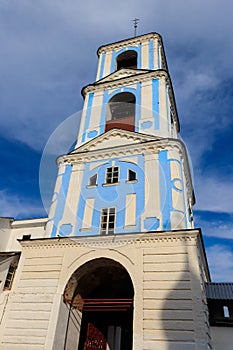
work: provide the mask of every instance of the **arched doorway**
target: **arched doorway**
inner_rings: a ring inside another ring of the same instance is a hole
[[[109,130],[114,128],[118,128],[131,131],[135,131],[135,104],[136,102],[135,95],[129,92],[123,92],[115,95],[109,100],[108,105],[107,111],[106,122],[105,132]]]
[[[86,263],[73,273],[65,289],[64,296],[64,301],[69,304],[71,309],[75,309],[78,314],[76,327],[79,331],[77,342],[77,347],[72,350],[132,350],[133,303],[134,291],[131,279],[125,268],[119,263],[113,260],[105,258],[98,258]],[[72,332],[69,332],[70,336],[72,336]]]

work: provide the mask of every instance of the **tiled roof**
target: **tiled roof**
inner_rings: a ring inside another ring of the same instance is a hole
[[[232,300],[233,300],[233,283],[206,283],[206,293],[207,299]]]

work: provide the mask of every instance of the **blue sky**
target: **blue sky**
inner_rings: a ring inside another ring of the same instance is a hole
[[[202,228],[213,281],[232,280],[233,262],[233,155],[232,151],[233,139],[233,71],[232,67],[233,55],[232,19],[233,5],[229,0],[201,0],[147,0],[143,1],[135,0],[111,2],[106,0],[80,2],[72,0],[43,0],[35,1],[0,0],[0,35],[1,49],[0,72],[0,149],[1,162],[0,183],[0,200],[1,216],[9,216],[17,218],[39,217],[46,215],[40,198],[39,177],[40,160],[47,141],[58,125],[82,108],[81,87],[94,81],[97,67],[96,51],[99,46],[133,36],[133,26],[131,20],[135,17],[140,18],[138,35],[154,31],[162,34],[170,73],[173,83],[181,126],[181,137],[186,144],[192,161],[193,177],[196,198],[195,213],[195,226]],[[59,154],[62,149],[60,141],[54,146]]]

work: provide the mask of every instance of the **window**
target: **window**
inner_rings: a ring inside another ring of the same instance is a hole
[[[4,286],[4,290],[8,290],[12,288],[11,287],[13,282],[14,275],[16,270],[16,265],[10,265],[6,279]]]
[[[137,180],[136,177],[136,172],[133,171],[129,169],[128,172],[128,181],[136,181]]]
[[[127,50],[120,54],[117,58],[117,70],[119,70],[121,68],[127,68],[136,69],[137,67],[137,52],[133,50]]]
[[[103,235],[109,235],[114,234],[115,222],[115,208],[105,208],[101,210],[101,223],[100,234]]]
[[[134,95],[131,93],[127,92],[124,92],[117,94],[112,97],[109,102],[110,111],[111,115],[111,120],[116,120],[124,118],[127,118],[135,115],[135,104],[136,100]]]
[[[224,316],[225,318],[229,318],[230,317],[229,310],[228,306],[223,306],[223,310]]]
[[[90,177],[88,186],[97,186],[97,174],[94,175]]]
[[[118,183],[119,175],[119,167],[116,167],[115,166],[107,168],[106,173],[106,183],[109,184]]]
[[[106,115],[106,119],[105,132],[111,129],[116,128],[131,131],[135,131],[135,123],[136,99],[135,95],[129,92],[120,92],[122,93],[115,94],[108,102]]]

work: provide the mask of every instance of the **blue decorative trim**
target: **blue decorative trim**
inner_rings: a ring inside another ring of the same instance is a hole
[[[71,224],[62,224],[60,227],[59,232],[61,235],[62,236],[67,236],[71,234],[73,227],[73,225]]]
[[[153,79],[152,82],[152,107],[154,122],[154,128],[155,130],[159,130],[160,126],[160,122],[159,107],[159,80],[157,79]]]
[[[141,128],[144,129],[150,129],[152,126],[152,122],[150,121],[143,121],[145,122],[141,123]]]
[[[154,40],[152,39],[150,40],[149,41],[149,57],[148,55],[149,59],[149,69],[153,70],[154,68]]]
[[[188,228],[187,217],[187,204],[189,203],[186,203],[184,189],[184,176],[182,168],[182,163],[183,162],[179,161],[180,169],[181,176],[181,180],[182,184],[181,183],[182,189],[183,198],[184,208],[184,215],[186,228]]]
[[[100,216],[102,208],[112,207],[116,207],[116,225],[115,232],[116,234],[120,233],[139,232],[141,231],[141,215],[144,210],[144,184],[144,159],[143,155],[134,155],[138,160],[138,165],[130,162],[130,157],[124,157],[123,161],[119,158],[110,159],[106,160],[101,164],[90,170],[90,164],[100,163],[98,161],[85,164],[83,180],[77,214],[77,226],[75,235],[99,235],[100,229]],[[136,194],[136,226],[131,229],[124,227],[125,221],[126,194]],[[92,218],[92,226],[89,232],[83,232],[81,231],[84,215],[85,203],[87,198],[95,198],[95,206]],[[115,166],[119,166],[120,171],[119,174],[119,182],[109,186],[105,184],[106,168],[112,166],[113,161],[115,162]],[[87,187],[89,178],[97,173],[98,182],[98,186],[94,187]],[[136,172],[138,181],[134,182],[127,182],[129,169],[130,169]],[[129,162],[127,162],[125,158],[129,158]]]
[[[62,177],[62,181],[59,193],[58,194],[56,200],[57,203],[54,216],[51,220],[52,222],[53,220],[53,227],[51,235],[51,237],[55,237],[58,227],[59,221],[62,219],[66,202],[67,195],[72,171],[72,164],[66,165],[66,166],[64,174],[58,175]]]
[[[149,217],[144,220],[144,228],[148,231],[154,231],[158,229],[160,221],[158,218],[154,217]]]
[[[93,138],[97,136],[98,135],[98,131],[96,130],[91,130],[90,132],[89,130],[87,137],[89,138]]]
[[[182,188],[182,183],[181,179],[177,178],[175,178],[172,180],[173,188],[173,189],[177,191],[177,192],[181,192],[183,191]]]
[[[140,69],[141,69],[142,65],[141,52],[141,46],[142,48],[141,43],[139,43],[137,53],[138,51],[137,64],[137,68]]]
[[[94,93],[93,92],[88,95],[88,101],[86,114],[84,128],[82,138],[82,142],[85,142],[86,136],[86,132],[89,126],[90,121],[91,109],[93,101],[94,95]]]
[[[171,188],[172,184],[171,181],[170,164],[168,160],[168,152],[167,150],[163,150],[161,151],[160,151],[158,156],[159,162],[159,167],[160,189],[160,206],[162,214],[162,222],[163,230],[169,230],[171,229],[171,225],[170,214],[172,210],[172,199]]]
[[[105,62],[106,54],[104,51],[102,54],[101,60],[101,64],[99,78],[100,79],[104,78],[103,77],[104,68]]]

